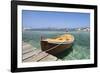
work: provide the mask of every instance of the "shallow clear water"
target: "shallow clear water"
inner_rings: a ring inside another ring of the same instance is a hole
[[[38,49],[40,49],[40,40],[41,36],[46,36],[44,37],[50,38],[61,35],[66,33],[70,33],[71,34],[75,37],[75,41],[72,47],[68,50],[64,51],[64,52],[57,55],[57,57],[63,60],[76,60],[85,59],[89,59],[90,57],[90,32],[70,32],[56,31],[23,31],[23,38],[22,36],[23,41],[27,42],[31,44]]]

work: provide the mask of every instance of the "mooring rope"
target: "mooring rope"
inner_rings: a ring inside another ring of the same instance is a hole
[[[59,44],[48,49],[44,51],[39,52],[37,55],[44,52],[47,52],[54,49],[55,48],[59,46],[65,42],[67,41],[65,41],[60,43]],[[43,39],[42,37],[41,39]]]
[[[37,54],[36,55],[40,54],[44,52],[47,52],[59,46],[63,43],[65,42],[65,41],[61,43],[60,43],[57,45],[53,47],[51,47],[51,48],[44,51],[42,51]]]
[[[49,49],[45,50],[45,52],[49,51],[59,46],[63,43],[65,42],[63,42]]]

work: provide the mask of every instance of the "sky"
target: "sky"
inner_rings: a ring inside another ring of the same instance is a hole
[[[61,12],[47,11],[41,11],[27,10],[22,10],[22,23],[24,28],[76,28],[85,27],[89,27],[90,23],[90,14],[88,13],[82,13],[68,12]]]

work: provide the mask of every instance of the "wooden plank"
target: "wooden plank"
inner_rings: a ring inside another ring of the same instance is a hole
[[[26,42],[22,42],[23,47],[24,45],[28,45],[27,44]]]
[[[25,54],[23,54],[22,59],[24,60],[34,55],[39,53],[40,52],[42,51],[38,49],[35,50],[30,52],[29,52]]]
[[[57,61],[63,61],[61,59],[57,59]]]
[[[23,49],[22,54],[23,54],[33,51],[33,49],[31,48],[28,49],[24,50]]]
[[[23,48],[21,49],[25,50],[33,47],[29,44],[27,44],[21,47]]]
[[[37,49],[31,45],[25,42],[23,42],[22,56],[23,63],[24,62],[34,62],[47,61],[59,61],[61,59],[56,59],[58,58],[45,52],[42,52],[41,49]]]
[[[49,54],[48,56],[40,60],[39,62],[42,61],[56,61],[57,59],[58,58],[54,56]]]
[[[43,52],[41,53],[40,53],[29,58],[24,60],[24,62],[36,62],[49,55],[48,54],[48,53]]]
[[[27,59],[23,60],[23,62],[34,62],[32,61],[33,57],[34,56],[31,57]]]
[[[48,53],[44,52],[43,52],[39,54],[35,57],[34,57],[33,61],[38,61],[46,57],[47,55],[48,57]]]

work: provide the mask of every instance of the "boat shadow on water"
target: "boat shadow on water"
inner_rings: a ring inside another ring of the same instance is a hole
[[[71,48],[68,48],[62,52],[54,55],[55,56],[59,59],[62,59],[67,56],[73,51],[73,47],[69,47]]]

